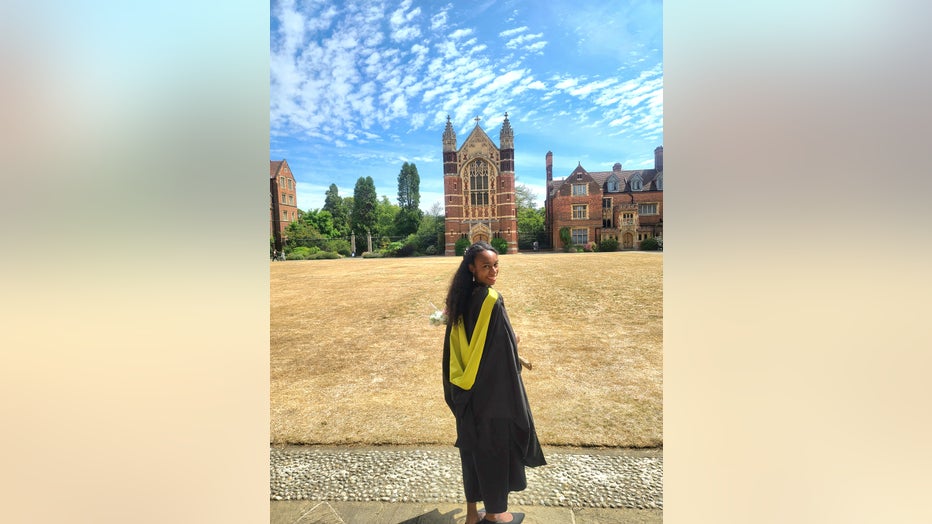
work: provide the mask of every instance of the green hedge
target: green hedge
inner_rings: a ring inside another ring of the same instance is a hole
[[[490,242],[492,246],[500,254],[506,254],[508,245],[506,240],[499,237],[495,237]]]
[[[640,250],[647,251],[656,251],[661,246],[656,239],[652,237],[644,240],[640,242]]]
[[[604,252],[613,251],[617,251],[619,243],[617,239],[609,238],[602,240],[599,244],[599,251]]]

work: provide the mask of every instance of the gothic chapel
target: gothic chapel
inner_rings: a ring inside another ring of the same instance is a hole
[[[444,255],[455,256],[455,242],[461,238],[466,238],[472,243],[480,240],[490,242],[492,238],[503,238],[507,243],[507,254],[517,253],[517,227],[515,193],[514,150],[514,135],[506,112],[499,136],[500,148],[496,146],[479,125],[478,116],[474,128],[458,150],[455,135],[449,115],[442,139],[443,149],[444,198],[446,234]]]

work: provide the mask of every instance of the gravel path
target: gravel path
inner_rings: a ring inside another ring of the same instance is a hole
[[[459,455],[455,448],[359,448],[286,447],[271,449],[271,500],[369,501],[435,503],[464,503]],[[527,469],[528,489],[510,494],[509,502],[517,505],[649,509],[662,509],[663,462],[662,450],[571,450],[544,448],[548,466]]]

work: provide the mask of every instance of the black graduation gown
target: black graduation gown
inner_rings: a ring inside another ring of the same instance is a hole
[[[488,432],[478,430],[479,426],[491,427],[491,419],[511,419],[513,426],[513,437],[522,463],[531,468],[546,464],[537,436],[530,408],[521,376],[521,366],[518,358],[516,338],[504,306],[503,298],[499,295],[492,312],[484,349],[473,386],[470,390],[464,390],[450,382],[450,335],[452,326],[448,324],[445,332],[443,359],[443,382],[446,402],[456,418],[457,428],[456,446],[465,451],[481,451],[494,445],[493,439],[488,437]],[[467,337],[471,337],[483,302],[490,290],[485,286],[477,286],[473,292],[468,310],[463,315]]]

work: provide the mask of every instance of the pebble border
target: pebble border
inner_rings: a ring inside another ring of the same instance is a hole
[[[418,503],[464,503],[459,456],[457,450],[411,449],[336,449],[309,447],[270,448],[271,500],[368,501]],[[548,466],[527,469],[528,489],[510,494],[509,502],[516,505],[535,505],[580,508],[587,507],[604,508],[663,509],[663,466],[662,451],[650,452],[617,450],[608,453],[562,452],[545,449]]]

